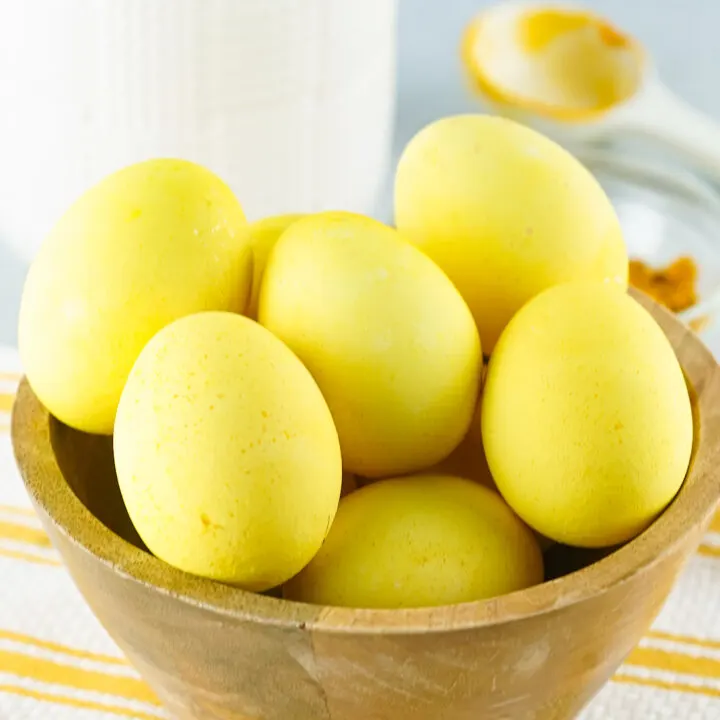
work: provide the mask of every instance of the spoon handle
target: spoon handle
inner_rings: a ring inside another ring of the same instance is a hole
[[[688,103],[682,100],[659,81],[652,81],[626,114],[622,124],[626,130],[644,135],[665,144],[678,155],[682,156],[698,168],[711,175],[713,180],[720,181],[720,124]]]

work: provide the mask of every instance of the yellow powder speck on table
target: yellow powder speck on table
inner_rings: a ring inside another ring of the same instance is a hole
[[[630,261],[629,270],[629,277],[630,285],[645,293],[666,307],[675,312],[680,312],[694,306],[698,300],[697,293],[697,282],[698,270],[695,261],[687,256],[681,256],[664,268],[654,268],[637,259]]]

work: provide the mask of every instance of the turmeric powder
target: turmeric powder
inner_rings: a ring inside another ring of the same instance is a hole
[[[693,259],[687,256],[681,256],[664,268],[652,268],[640,260],[631,260],[629,266],[629,279],[630,285],[645,293],[664,306],[675,312],[680,312],[696,304],[697,300],[697,266]]]

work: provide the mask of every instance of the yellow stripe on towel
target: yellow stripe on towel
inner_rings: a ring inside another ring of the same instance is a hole
[[[0,512],[6,512],[8,513],[26,517],[36,517],[36,514],[32,508],[22,507],[12,505],[8,505],[0,504]]]
[[[698,549],[698,554],[709,557],[720,557],[720,547],[708,544],[702,544]]]
[[[11,523],[0,520],[0,539],[7,539],[37,546],[43,548],[51,548],[52,546],[49,538],[43,530],[30,527],[26,525]]]
[[[720,533],[720,510],[714,516],[709,527],[709,531]]]
[[[708,657],[689,655],[682,653],[644,646],[635,648],[625,661],[626,665],[639,666],[649,669],[695,676],[710,679],[720,679],[720,660],[713,659]]]
[[[62,563],[58,560],[51,558],[36,555],[7,549],[5,548],[0,548],[0,556],[12,559],[43,565],[55,567],[62,567]]]
[[[712,687],[702,686],[697,686],[685,683],[679,683],[660,680],[652,678],[646,678],[624,675],[615,675],[612,679],[613,682],[625,684],[631,684],[676,692],[703,695],[715,698],[720,698],[720,690]]]
[[[91,691],[160,706],[159,702],[148,686],[139,679],[66,665],[20,653],[0,650],[0,666],[4,672],[43,683],[63,686],[77,690]]]
[[[0,684],[0,693],[10,694],[54,704],[65,705],[79,709],[99,711],[137,720],[161,720],[161,716],[137,711],[132,709],[95,702],[54,695],[7,684]]]
[[[129,666],[128,661],[123,658],[89,651],[76,648],[9,630],[0,629],[0,640],[6,640],[19,643],[46,650],[60,654],[64,654],[74,658],[83,659],[106,664],[127,667]]]
[[[647,637],[652,638],[686,644],[709,649],[720,649],[720,641],[716,640],[703,639],[694,637],[677,634],[665,631],[653,630],[647,633]]]

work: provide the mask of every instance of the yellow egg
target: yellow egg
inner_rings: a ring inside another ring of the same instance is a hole
[[[627,250],[624,239],[620,233],[614,233],[602,244],[601,251],[591,272],[591,280],[596,281],[602,281],[614,284],[622,289],[626,289],[629,283],[629,266]],[[575,278],[580,280],[584,278]]]
[[[409,477],[379,481],[360,489],[341,500],[336,519],[322,548],[306,568],[284,587],[285,597],[310,603],[361,608],[404,608],[434,606],[477,600],[516,591],[543,581],[542,555],[533,534],[514,514],[497,493],[469,480],[438,475]]]
[[[154,160],[133,165],[105,178],[72,205],[47,237],[30,270],[24,287],[19,322],[19,346],[24,367],[32,388],[51,413],[70,426],[89,432],[111,434],[119,397],[131,367],[144,345],[158,330],[179,317],[204,310],[243,311],[249,295],[252,259],[243,209],[226,185],[208,170],[188,162],[173,160]]]
[[[594,177],[569,153],[541,134],[504,118],[481,115],[462,115],[444,118],[422,129],[406,147],[399,162],[395,183],[395,219],[398,230],[436,261],[460,290],[476,319],[485,353],[490,355],[499,335],[513,314],[529,299],[549,286],[573,280],[595,280],[627,285],[628,261],[619,223],[611,203]]]
[[[691,407],[684,376],[670,344],[650,314],[628,295],[612,285],[572,283],[551,288],[530,301],[510,322],[494,350],[485,384],[482,408],[482,434],[488,463],[498,488],[512,508],[537,531],[558,542],[585,547],[601,547],[621,543],[642,532],[670,502],[682,484],[689,462],[693,437]]]
[[[468,308],[451,282],[429,259],[383,223],[350,213],[320,213],[295,222],[282,236],[270,256],[261,290],[259,320],[296,353],[314,376],[332,412],[339,433],[345,470],[367,477],[385,477],[426,468],[448,455],[466,434],[476,402],[481,364],[481,350],[477,331]]]
[[[119,486],[129,514],[141,538],[156,556],[185,571],[258,591],[277,586],[299,571],[319,549],[335,515],[340,493],[342,471],[339,443],[330,412],[314,380],[296,357],[273,335],[250,319],[232,313],[212,312],[190,315],[165,327],[145,347],[133,368],[119,403],[113,445]]]
[[[274,216],[252,223],[249,227],[253,252],[253,276],[251,296],[246,314],[253,319],[257,318],[258,301],[261,284],[269,254],[282,233],[293,223],[304,216],[300,214],[287,214],[279,216]]]
[[[481,405],[479,402],[473,416],[469,430],[461,442],[449,456],[424,472],[428,474],[446,474],[473,480],[494,489],[494,482],[487,464],[482,443],[481,430]]]

